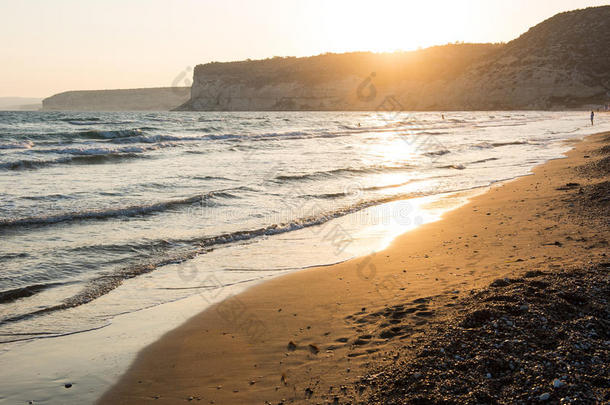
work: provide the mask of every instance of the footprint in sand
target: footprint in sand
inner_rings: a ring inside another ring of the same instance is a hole
[[[431,317],[434,315],[434,311],[430,311],[424,310],[426,311],[419,311],[415,313],[415,316],[422,317],[427,317],[425,318]]]

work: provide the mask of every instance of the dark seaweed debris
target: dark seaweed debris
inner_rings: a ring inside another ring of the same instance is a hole
[[[580,174],[586,177],[593,178],[598,178],[607,177],[610,173],[610,156],[606,156],[602,158],[594,160],[584,165],[580,166],[577,170]]]
[[[395,362],[363,378],[358,385],[367,387],[367,404],[518,404],[541,403],[608,403],[610,399],[610,312],[608,300],[610,296],[609,262],[587,268],[550,273],[530,272],[520,279],[505,279],[464,299],[460,306],[464,309],[452,319],[442,321],[410,347],[406,347],[395,355]]]

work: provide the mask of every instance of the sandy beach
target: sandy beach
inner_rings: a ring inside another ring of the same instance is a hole
[[[388,355],[428,336],[438,323],[455,317],[472,290],[484,288],[495,280],[519,278],[529,271],[551,272],[607,261],[607,162],[608,134],[597,134],[575,143],[567,158],[554,160],[536,168],[533,174],[492,188],[462,207],[450,212],[439,222],[428,224],[397,238],[386,250],[331,266],[307,269],[268,281],[206,310],[142,351],[123,379],[100,399],[101,404],[126,403],[198,401],[217,404],[276,403],[355,403],[368,394],[358,383],[373,370],[398,362],[397,357]]]

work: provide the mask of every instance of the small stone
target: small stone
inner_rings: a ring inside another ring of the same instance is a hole
[[[66,388],[71,388],[72,386],[72,384],[71,383],[67,383],[63,386]]]
[[[311,353],[316,355],[318,354],[320,350],[319,349],[316,345],[313,344],[309,344],[308,347]]]
[[[510,283],[508,278],[503,278],[505,279],[497,279],[493,281],[490,285],[493,287],[501,287],[508,286]]]
[[[287,346],[287,348],[289,351],[293,351],[296,350],[297,346],[293,341],[290,341]]]
[[[492,378],[492,374],[491,373],[487,373],[486,376],[487,379],[491,379]]]
[[[559,379],[554,379],[553,382],[553,387],[555,388],[559,388],[566,384],[565,383]]]
[[[417,372],[413,374],[413,378],[418,379],[422,377],[422,373],[418,372]]]
[[[547,401],[550,397],[550,393],[546,392],[544,393],[539,396],[539,400],[542,401]]]

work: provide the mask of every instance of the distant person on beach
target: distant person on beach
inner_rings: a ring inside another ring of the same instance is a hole
[[[591,124],[593,127],[594,123],[594,111],[591,111],[590,117],[591,121]]]

